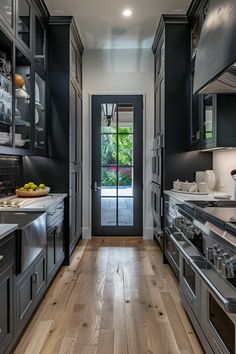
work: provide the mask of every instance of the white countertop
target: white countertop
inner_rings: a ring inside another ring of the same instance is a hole
[[[175,199],[175,200],[179,202],[201,200],[203,201],[207,201],[226,200],[232,200],[232,198],[230,199],[219,199],[214,197],[214,194],[199,195],[193,194],[188,194],[180,193],[169,190],[165,190],[164,193]]]
[[[18,225],[16,224],[0,224],[0,240],[7,236],[11,233],[15,231],[17,229]]]
[[[18,211],[23,209],[24,210],[35,212],[45,211],[53,205],[53,204],[58,203],[63,200],[67,197],[67,194],[49,194],[48,198],[43,197],[31,198],[30,199],[30,204],[23,205],[20,207],[13,207],[5,206],[7,207],[0,206],[0,211]],[[14,198],[16,198],[16,196],[13,197],[3,198],[0,199],[0,201],[7,200],[5,199],[10,200]],[[30,198],[25,198],[26,202]]]

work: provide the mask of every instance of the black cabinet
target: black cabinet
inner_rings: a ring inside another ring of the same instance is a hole
[[[8,347],[11,343],[13,339],[14,333],[14,269],[14,235],[6,237],[3,241],[0,241],[0,352],[3,353]]]
[[[34,155],[47,156],[47,144],[46,99],[47,55],[46,51],[47,45],[47,24],[49,15],[46,9],[41,2],[30,0],[2,0],[0,7],[0,59],[5,64],[0,66],[0,153],[6,154],[23,155]]]
[[[82,59],[83,47],[73,18],[69,17],[51,17],[49,27],[49,69],[50,91],[50,98],[51,108],[50,113],[51,121],[49,135],[50,133],[52,138],[50,147],[51,155],[57,164],[57,169],[56,173],[60,175],[61,179],[57,178],[54,171],[52,173],[52,180],[50,184],[55,191],[68,193],[68,198],[67,203],[68,209],[65,215],[65,231],[68,236],[65,243],[65,250],[67,262],[69,257],[81,235],[82,231]],[[60,126],[61,130],[54,131],[56,126]],[[56,45],[60,40],[60,46]],[[60,145],[60,149],[56,148]]]
[[[234,133],[236,128],[234,116],[235,112],[235,95],[197,94],[193,94],[194,69],[195,63],[195,57],[197,50],[201,31],[208,9],[210,0],[192,1],[192,3],[187,15],[189,20],[191,33],[190,40],[190,89],[189,87],[190,95],[189,130],[189,150],[202,150],[229,147],[235,147],[236,145],[235,135]]]
[[[42,159],[35,157],[23,158],[25,179],[31,179],[44,181],[46,185],[49,185],[55,193],[67,193],[68,197],[65,201],[65,219],[64,223],[65,231],[65,241],[64,245],[65,257],[65,263],[68,264],[70,255],[82,233],[82,120],[82,79],[81,75],[82,69],[82,59],[83,47],[75,22],[72,17],[51,17],[48,29],[48,112],[50,119],[48,122],[48,152],[50,159]]]
[[[64,216],[65,215],[61,214],[48,229],[47,238],[48,242],[47,243],[47,284],[49,284],[57,272],[62,263],[64,259]]]
[[[43,250],[32,265],[21,275],[17,276],[16,283],[16,294],[15,303],[16,309],[15,314],[16,334],[15,332],[16,337],[19,336],[28,321],[46,289],[46,250]]]

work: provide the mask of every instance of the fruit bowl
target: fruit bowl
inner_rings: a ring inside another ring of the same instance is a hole
[[[47,196],[49,194],[50,190],[50,188],[48,187],[44,187],[46,188],[35,190],[36,191],[31,191],[16,189],[16,191],[15,191],[17,196],[20,197],[26,198],[27,197],[29,198],[34,197],[38,197]]]

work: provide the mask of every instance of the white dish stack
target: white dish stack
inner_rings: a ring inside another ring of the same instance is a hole
[[[196,174],[196,181],[194,182],[187,182],[189,181],[182,182],[178,180],[173,182],[173,190],[177,192],[187,193],[202,194],[206,194],[211,193],[215,190],[216,182],[216,178],[215,174],[213,170],[207,170],[205,171],[197,171]]]

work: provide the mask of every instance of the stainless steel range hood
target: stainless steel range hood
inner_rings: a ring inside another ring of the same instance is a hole
[[[194,93],[236,93],[236,0],[211,0],[210,6],[205,20],[203,26],[201,34],[196,58],[194,82]]]

